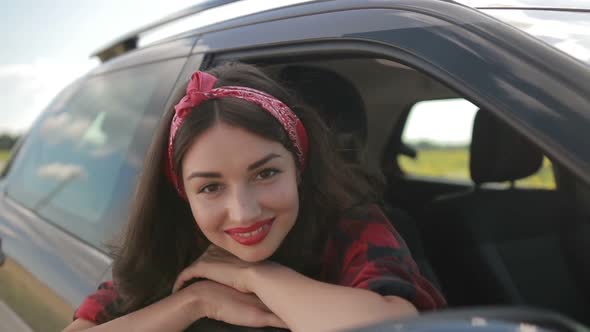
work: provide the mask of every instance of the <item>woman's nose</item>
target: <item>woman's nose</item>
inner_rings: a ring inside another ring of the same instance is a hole
[[[246,188],[235,189],[230,200],[229,209],[229,216],[232,221],[238,223],[246,223],[258,221],[261,215],[261,209],[255,192]]]

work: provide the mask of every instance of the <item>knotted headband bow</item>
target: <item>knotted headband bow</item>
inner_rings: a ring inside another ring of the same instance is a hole
[[[292,110],[286,105],[272,96],[264,92],[251,88],[236,86],[226,86],[213,88],[218,79],[212,75],[205,72],[197,71],[191,77],[191,79],[186,89],[186,94],[175,107],[175,113],[170,126],[170,134],[169,138],[167,160],[165,164],[165,169],[166,175],[181,197],[186,198],[186,194],[183,187],[181,179],[178,178],[174,169],[173,156],[173,145],[177,132],[190,112],[206,100],[227,97],[231,97],[245,100],[252,103],[256,104],[269,113],[282,125],[294,147],[297,157],[300,171],[303,171],[308,151],[308,138],[307,133],[302,123]]]

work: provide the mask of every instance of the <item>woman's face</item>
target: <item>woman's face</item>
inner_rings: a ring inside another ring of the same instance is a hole
[[[185,155],[182,164],[183,181],[192,212],[197,224],[206,237],[214,244],[230,252],[244,261],[253,262],[264,260],[274,253],[293,226],[297,217],[299,205],[297,182],[297,171],[293,155],[279,143],[262,138],[240,128],[218,123],[198,137]]]

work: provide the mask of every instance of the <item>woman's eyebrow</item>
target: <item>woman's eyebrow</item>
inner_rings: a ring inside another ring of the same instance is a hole
[[[189,175],[186,179],[187,181],[197,177],[212,178],[221,178],[222,174],[218,172],[193,172],[189,174]],[[272,153],[270,153],[270,154],[248,166],[248,171],[250,171],[259,167],[263,165],[274,158],[281,157],[280,155]]]
[[[221,173],[215,172],[192,172],[186,179],[187,181],[193,178],[199,177],[212,178],[220,178],[222,177]]]
[[[281,157],[280,155],[274,153],[270,153],[270,154],[255,162],[248,166],[247,170],[250,171],[259,167],[263,165],[274,158]]]

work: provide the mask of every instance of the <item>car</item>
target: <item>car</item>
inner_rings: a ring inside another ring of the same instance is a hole
[[[566,331],[585,331],[590,323],[590,88],[590,7],[577,0],[535,6],[524,0],[515,5],[477,3],[471,5],[441,0],[384,0],[268,1],[263,9],[252,10],[252,1],[205,1],[125,35],[94,53],[103,63],[59,93],[14,148],[0,179],[0,325],[11,331],[59,331],[71,321],[74,310],[100,282],[111,278],[109,244],[124,224],[131,195],[153,133],[164,112],[181,95],[191,73],[229,60],[257,64],[286,84],[319,110],[332,130],[343,157],[365,162],[371,175],[385,179],[384,205],[392,223],[401,232],[423,274],[444,292],[450,309],[418,318],[419,328],[406,330],[468,330],[489,319],[524,326]],[[398,322],[387,322],[374,330],[404,330]]]

